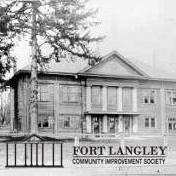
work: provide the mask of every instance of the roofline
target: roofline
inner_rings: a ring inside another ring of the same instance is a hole
[[[80,72],[76,73],[73,73],[69,72],[71,73],[63,72],[48,72],[44,71],[46,72],[37,72],[40,74],[52,75],[69,76],[76,76],[91,77],[104,78],[123,79],[141,80],[156,81],[171,82],[175,82],[176,84],[176,79],[164,78],[156,78],[141,76],[128,76],[118,75],[120,76],[112,75],[97,74],[87,73],[78,73]],[[7,85],[11,85],[9,84],[8,83],[14,79],[18,76],[22,74],[30,74],[30,71],[28,70],[21,70],[17,71],[9,80],[7,80]]]
[[[119,58],[129,66],[131,67],[137,72],[142,75],[146,77],[149,77],[149,75],[147,74],[138,67],[125,57],[115,50],[109,53],[110,54],[105,55],[101,61],[92,66],[88,66],[78,72],[81,73],[82,73],[87,71],[92,68],[96,67],[97,65],[102,64],[105,60],[109,58],[113,55],[115,55],[119,56]]]

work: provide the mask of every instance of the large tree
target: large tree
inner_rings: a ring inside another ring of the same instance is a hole
[[[0,41],[2,41],[0,48],[1,55],[0,59],[5,57],[7,65],[3,67],[5,70],[9,69],[10,61],[14,61],[14,56],[13,58],[11,54],[11,50],[15,45],[15,40],[20,37],[31,37],[30,44],[32,48],[31,78],[31,91],[30,106],[31,128],[32,133],[37,133],[37,74],[38,66],[42,67],[52,59],[59,61],[65,57],[72,58],[71,56],[75,56],[80,57],[84,59],[88,59],[89,63],[92,64],[99,61],[100,57],[95,56],[95,55],[90,47],[90,43],[99,41],[103,38],[101,37],[92,36],[90,32],[90,28],[98,23],[92,20],[97,11],[87,8],[87,0],[17,0],[7,0],[0,4]],[[1,59],[0,61],[0,67],[1,65]]]

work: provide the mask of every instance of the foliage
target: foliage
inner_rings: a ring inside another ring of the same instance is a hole
[[[6,71],[10,69],[11,63],[16,58],[12,57],[12,50],[15,45],[14,43],[16,39],[20,37],[23,38],[31,36],[31,33],[34,28],[31,22],[32,20],[32,13],[35,7],[36,15],[36,19],[35,30],[37,37],[37,62],[42,66],[47,63],[52,59],[59,61],[63,58],[68,57],[75,56],[87,59],[92,63],[98,62],[101,59],[95,55],[90,46],[90,43],[99,41],[103,39],[103,37],[92,37],[89,29],[99,23],[93,21],[96,11],[91,9],[86,8],[88,4],[86,0],[54,0],[36,1],[32,3],[30,0],[26,1],[26,0],[21,1],[17,0],[10,0],[4,2],[0,4],[0,69],[0,73],[4,74]],[[4,62],[1,61],[5,58]]]

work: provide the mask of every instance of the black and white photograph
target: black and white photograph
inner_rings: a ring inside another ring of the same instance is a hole
[[[171,0],[0,0],[0,176],[59,176],[126,176],[159,175],[163,176],[176,175],[176,0]]]

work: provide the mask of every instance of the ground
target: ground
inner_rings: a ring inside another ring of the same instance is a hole
[[[26,168],[28,169],[22,168],[13,168],[9,169],[5,168],[6,155],[5,152],[5,144],[3,143],[0,144],[0,176],[12,176],[29,175],[36,176],[40,175],[45,176],[56,176],[54,175],[68,176],[72,175],[79,176],[85,175],[83,176],[96,175],[112,175],[110,176],[120,175],[167,175],[169,174],[176,175],[176,137],[172,136],[168,137],[168,142],[169,150],[166,159],[166,165],[152,165],[148,166],[140,165],[72,165],[73,153],[73,149],[74,141],[69,141],[64,143],[63,150],[63,162],[64,168]],[[151,137],[145,138],[138,137],[134,138],[125,138],[125,145],[163,145],[164,141],[162,137],[149,138]],[[111,145],[115,147],[120,145],[120,140],[102,140],[100,141],[82,141],[78,144],[81,146],[84,145],[88,146],[103,145],[108,146],[106,145]],[[23,149],[22,145],[17,147],[18,155],[19,160],[17,162],[23,161],[24,157],[22,153]],[[49,158],[51,155],[47,151],[46,158],[49,163]],[[9,153],[14,154],[11,147]]]

